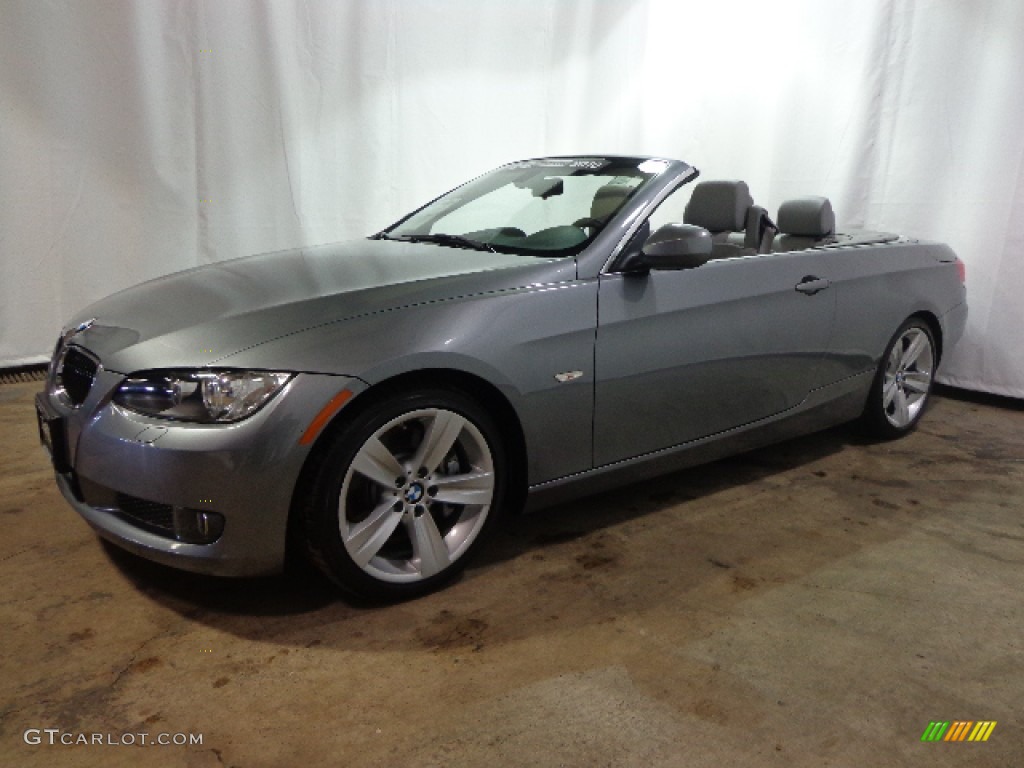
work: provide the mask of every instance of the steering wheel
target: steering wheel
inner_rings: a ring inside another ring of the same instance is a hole
[[[584,217],[575,221],[572,226],[580,228],[591,228],[595,230],[595,232],[600,231],[604,224],[605,223],[596,218],[590,217]]]

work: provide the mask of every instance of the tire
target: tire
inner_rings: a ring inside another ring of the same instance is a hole
[[[913,430],[923,415],[933,384],[937,359],[935,342],[930,327],[921,319],[911,318],[898,329],[886,347],[873,382],[861,423],[869,434],[886,439],[898,438]]]
[[[302,510],[306,551],[314,565],[334,583],[355,596],[376,600],[399,600],[423,594],[445,584],[458,575],[495,527],[506,503],[507,459],[497,424],[481,406],[463,393],[438,390],[392,395],[359,412],[321,454]]]

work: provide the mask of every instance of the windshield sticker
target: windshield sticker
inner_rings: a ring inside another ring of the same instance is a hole
[[[523,161],[511,164],[505,167],[518,169],[537,168],[573,168],[585,170],[599,170],[610,164],[610,160],[594,158],[556,158],[554,159],[542,159]]]
[[[646,160],[638,166],[638,170],[643,173],[660,174],[668,167],[669,163],[663,160]]]

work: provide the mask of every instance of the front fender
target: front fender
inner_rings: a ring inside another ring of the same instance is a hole
[[[484,379],[503,393],[522,424],[528,455],[528,482],[533,485],[592,468],[593,352],[596,324],[597,280],[574,280],[381,312],[316,328],[262,344],[220,361],[224,366],[328,373],[356,377],[372,386],[420,370],[454,370]]]

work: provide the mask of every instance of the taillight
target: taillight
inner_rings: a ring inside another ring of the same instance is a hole
[[[966,266],[964,262],[957,257],[955,261],[958,273],[959,281],[960,279],[961,284],[965,284],[966,280]]]

